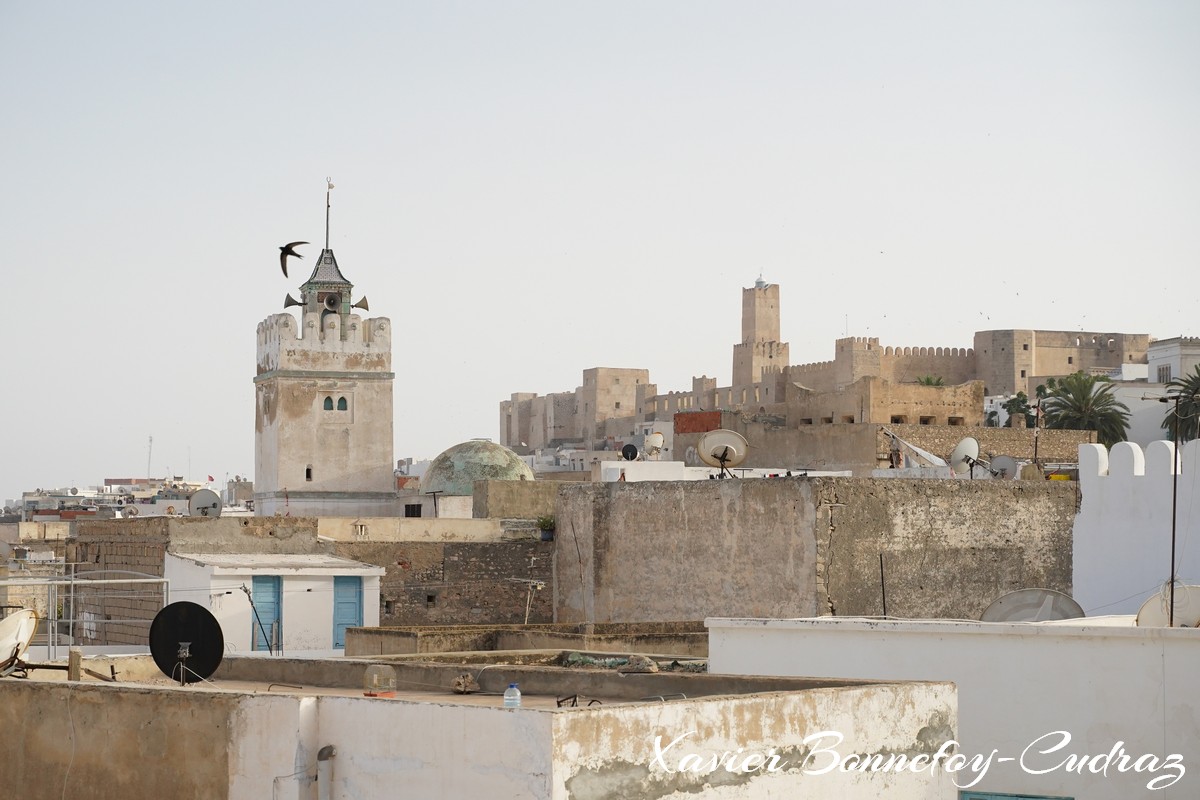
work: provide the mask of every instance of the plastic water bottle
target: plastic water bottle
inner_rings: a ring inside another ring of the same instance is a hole
[[[517,683],[511,683],[503,694],[503,707],[508,708],[519,708],[521,705],[521,694]]]

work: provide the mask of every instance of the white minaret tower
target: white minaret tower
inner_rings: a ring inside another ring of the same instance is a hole
[[[293,313],[274,314],[258,324],[255,433],[255,510],[257,515],[326,516],[393,516],[395,512],[393,465],[393,382],[390,320],[382,316],[364,320],[353,309],[369,310],[365,297],[351,305],[352,284],[345,279],[328,244],[328,191],[326,244],[302,288],[302,301],[287,297],[284,307],[303,306],[299,323]]]

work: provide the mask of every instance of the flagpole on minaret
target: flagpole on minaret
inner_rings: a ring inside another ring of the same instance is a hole
[[[326,224],[326,234],[325,249],[329,250],[329,229],[330,207],[330,192],[334,187],[331,181],[331,177],[327,177],[327,201]]]

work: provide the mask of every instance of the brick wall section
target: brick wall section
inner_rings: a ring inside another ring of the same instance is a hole
[[[77,562],[77,576],[113,579],[124,576],[100,573],[107,571],[129,571],[157,577],[163,577],[164,556],[168,542],[167,518],[148,518],[122,521],[80,521],[77,527],[77,540],[68,546],[68,561]],[[162,588],[154,584],[118,584],[90,587],[81,582],[76,588],[75,615],[76,620],[93,620],[94,624],[77,624],[76,634],[85,645],[147,645],[150,622],[162,607]]]
[[[525,622],[528,585],[510,578],[545,581],[545,588],[533,592],[529,622],[550,622],[553,615],[552,566],[553,544],[527,538],[506,542],[414,542],[398,543],[338,542],[336,555],[386,567],[387,572],[381,580],[380,625],[497,624]]]
[[[702,433],[721,428],[722,415],[720,411],[707,411],[705,412],[685,412],[675,413],[673,422],[675,434],[686,433]]]

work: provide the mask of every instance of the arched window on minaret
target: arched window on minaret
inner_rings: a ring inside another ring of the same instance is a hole
[[[327,396],[324,400],[323,409],[327,411],[334,409],[333,400],[331,396]]]
[[[346,397],[339,397],[337,404],[337,411],[346,411],[348,407]]]

